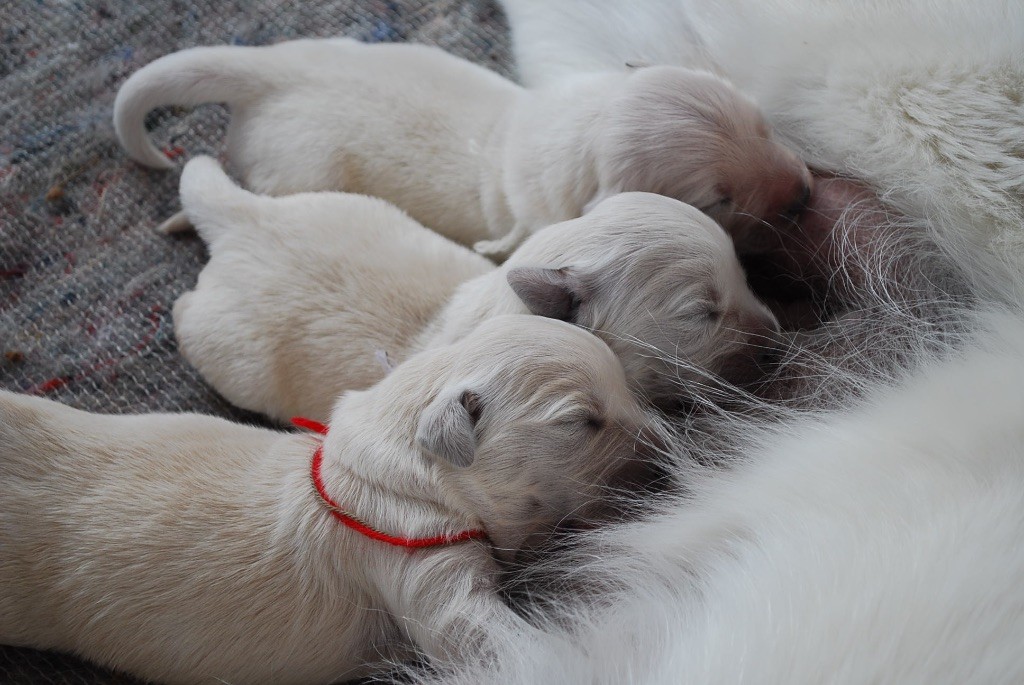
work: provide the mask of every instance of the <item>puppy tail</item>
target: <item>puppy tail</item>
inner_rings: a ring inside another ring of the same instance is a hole
[[[259,197],[239,187],[224,171],[216,160],[208,156],[198,156],[187,163],[181,174],[179,189],[183,213],[208,245],[230,231],[232,226],[248,223],[249,215],[255,211]]]
[[[170,169],[174,164],[149,140],[144,123],[146,114],[155,107],[167,105],[193,106],[206,103],[221,102],[233,105],[242,103],[264,92],[275,69],[267,66],[260,47],[216,46],[186,49],[158,59],[136,72],[121,86],[115,99],[113,111],[114,126],[118,139],[131,158],[147,166],[159,169]]]

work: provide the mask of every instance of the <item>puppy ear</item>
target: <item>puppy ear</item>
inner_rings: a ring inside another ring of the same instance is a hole
[[[583,293],[582,279],[575,269],[567,267],[557,269],[538,267],[513,267],[506,273],[507,280],[513,291],[534,315],[566,321],[574,322]]]
[[[474,460],[476,448],[475,428],[482,410],[481,398],[477,393],[468,389],[460,389],[443,392],[422,412],[416,434],[416,440],[420,447],[436,457],[443,459],[458,467],[468,467]]]

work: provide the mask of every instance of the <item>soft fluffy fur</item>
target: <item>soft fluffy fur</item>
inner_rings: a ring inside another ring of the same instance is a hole
[[[324,484],[335,500],[378,529],[415,538],[483,527],[495,548],[476,541],[411,552],[359,536],[333,519],[310,485],[310,460],[318,438],[242,426],[202,415],[100,416],[36,398],[0,392],[0,642],[71,651],[141,677],[172,683],[326,683],[367,672],[373,665],[417,651],[432,659],[486,660],[491,653],[486,633],[530,630],[498,597],[492,551],[505,560],[568,517],[596,516],[607,507],[606,490],[634,482],[645,470],[636,452],[657,427],[627,389],[621,367],[606,345],[577,327],[536,317],[497,317],[483,324],[469,339],[412,358],[370,391],[348,393],[338,401],[323,447]]]
[[[578,556],[557,566],[558,578],[592,586],[597,608],[589,611],[570,604],[561,609],[573,632],[552,628],[544,636],[508,640],[494,668],[449,674],[446,682],[467,683],[825,683],[1016,683],[1024,678],[1019,636],[1024,634],[1024,549],[1024,392],[1024,324],[1003,314],[965,352],[940,363],[929,363],[898,388],[877,390],[857,406],[838,413],[791,419],[783,430],[722,423],[722,430],[742,430],[747,443],[742,458],[723,471],[691,470],[683,477],[692,495],[647,522],[613,530],[584,544]]]
[[[1024,75],[1024,5],[1003,0],[963,3],[958,0],[850,3],[801,0],[642,0],[626,4],[608,0],[573,0],[553,4],[542,0],[506,0],[520,73],[529,87],[548,86],[579,77],[580,73],[620,68],[629,60],[707,68],[724,75],[758,101],[770,123],[814,167],[859,178],[871,184],[890,205],[912,219],[925,221],[955,257],[967,264],[983,288],[1000,293],[1010,287],[1003,260],[1013,261],[1010,279],[1017,281],[1024,253]]]
[[[143,116],[156,105],[227,102],[232,110],[228,153],[250,189],[272,194],[331,189],[365,193],[390,200],[425,225],[465,244],[499,237],[482,248],[504,255],[536,229],[579,216],[587,206],[620,191],[649,191],[670,196],[709,211],[746,247],[762,221],[793,213],[809,193],[810,174],[793,153],[775,141],[756,107],[721,79],[706,72],[667,66],[614,71],[537,91],[525,90],[487,70],[430,47],[411,45],[366,45],[346,39],[293,41],[269,47],[211,47],[186,50],[158,60],[132,76],[119,91],[114,110],[115,127],[122,144],[135,159],[161,169],[171,165],[146,137]]]
[[[400,210],[379,199],[340,193],[301,194],[279,198],[261,197],[240,189],[211,158],[197,158],[188,163],[180,179],[183,209],[209,247],[210,261],[200,274],[196,289],[180,296],[172,312],[180,351],[220,393],[237,405],[285,421],[298,415],[326,421],[338,396],[345,390],[368,388],[386,375],[385,362],[398,363],[424,347],[421,334],[461,283],[495,270],[491,262],[423,227]]]
[[[216,389],[235,404],[285,421],[298,414],[326,420],[334,400],[343,390],[367,388],[386,374],[383,357],[397,364],[416,352],[463,338],[483,320],[500,314],[529,313],[566,320],[598,333],[620,357],[632,388],[660,404],[677,404],[685,386],[695,381],[707,386],[717,373],[734,382],[753,381],[761,375],[760,359],[776,347],[777,321],[747,287],[743,271],[723,230],[695,209],[669,198],[646,193],[625,193],[606,200],[582,218],[551,226],[535,234],[500,268],[423,227],[384,201],[357,195],[328,192],[275,198],[258,196],[236,187],[211,158],[196,158],[185,167],[180,184],[185,213],[209,245],[211,258],[193,291],[182,295],[174,307],[175,329],[181,351]]]
[[[1010,683],[1024,680],[1019,638],[1024,631],[1023,559],[1019,542],[1024,534],[1024,438],[1020,426],[1024,357],[1020,262],[1024,200],[1020,185],[1024,8],[1008,2],[815,2],[811,0],[642,0],[638,2],[505,0],[522,72],[527,84],[552,83],[583,71],[614,68],[631,59],[710,67],[756,95],[773,124],[820,169],[858,176],[872,190],[870,232],[864,233],[858,208],[830,213],[827,227],[848,259],[867,246],[872,257],[837,275],[860,307],[803,336],[792,355],[809,363],[798,385],[815,391],[792,399],[810,412],[761,405],[750,420],[720,415],[712,430],[685,441],[698,463],[725,460],[728,468],[684,470],[693,494],[645,523],[619,528],[581,544],[580,554],[552,566],[548,575],[594,589],[593,595],[556,594],[555,624],[537,640],[508,640],[500,668],[446,674],[448,682],[713,683]],[[959,303],[945,299],[946,277],[960,267],[973,285]],[[961,310],[990,300],[1008,303],[1008,311],[974,317]],[[834,196],[860,202],[865,195],[836,183]],[[944,255],[917,261],[933,238]]]

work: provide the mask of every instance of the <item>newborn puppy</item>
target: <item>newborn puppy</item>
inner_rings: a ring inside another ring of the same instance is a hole
[[[637,447],[656,426],[627,389],[621,366],[605,344],[580,328],[535,317],[497,317],[462,341],[413,357],[370,391],[348,393],[338,401],[320,450],[313,435],[273,432],[195,414],[118,416],[88,414],[47,400],[0,391],[0,643],[68,651],[146,679],[170,683],[326,683],[367,673],[385,659],[403,658],[414,648],[434,660],[487,658],[487,630],[531,630],[499,599],[495,555],[506,559],[568,517],[601,517],[608,489],[634,482],[646,469]],[[331,502],[376,531],[421,542],[376,540],[333,512]]]
[[[494,270],[492,262],[418,224],[397,208],[381,200],[353,194],[309,193],[279,198],[259,197],[236,186],[212,158],[191,159],[182,173],[180,186],[183,209],[209,247],[210,260],[199,276],[195,290],[179,296],[172,313],[180,351],[222,395],[235,404],[285,422],[297,414],[325,422],[337,397],[345,390],[368,388],[386,375],[380,356],[397,363],[423,347],[415,344],[423,327],[435,317],[459,284]]]
[[[803,162],[775,140],[757,107],[718,76],[679,67],[648,67],[593,75],[544,90],[528,91],[485,69],[431,47],[404,44],[368,45],[347,39],[293,41],[267,47],[205,47],[186,50],[161,58],[133,75],[120,89],[114,107],[114,123],[119,139],[133,159],[161,169],[172,164],[148,139],[143,124],[146,113],[157,105],[227,102],[233,112],[228,137],[229,155],[250,189],[270,194],[339,189],[378,196],[398,205],[421,223],[465,245],[487,240],[480,250],[505,255],[531,233],[553,223],[575,218],[601,199],[623,191],[647,191],[666,195],[699,207],[721,222],[743,248],[757,243],[751,229],[798,210],[810,193],[810,176]]]
[[[211,158],[190,160],[180,179],[183,210],[209,245],[210,257],[194,291],[182,295],[174,306],[175,330],[182,353],[221,394],[238,405],[284,421],[297,414],[326,420],[335,398],[344,390],[367,388],[386,374],[381,355],[397,363],[418,351],[460,339],[488,317],[508,313],[532,313],[573,322],[598,333],[620,357],[633,389],[666,407],[678,401],[685,381],[707,382],[710,373],[740,384],[759,376],[758,357],[772,346],[778,323],[746,286],[743,271],[723,230],[695,209],[671,199],[647,193],[624,193],[601,203],[586,216],[538,231],[499,270],[486,260],[432,232],[381,200],[342,193],[310,193],[278,198],[256,196],[236,186]]]

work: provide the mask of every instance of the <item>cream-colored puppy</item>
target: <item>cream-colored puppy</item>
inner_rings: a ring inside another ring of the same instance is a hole
[[[417,344],[422,329],[433,320],[461,283],[495,270],[492,262],[418,224],[400,210],[382,200],[358,195],[321,192],[274,198],[253,195],[234,184],[212,158],[191,159],[181,175],[182,207],[209,247],[210,261],[199,275],[196,289],[180,296],[172,312],[180,351],[211,385],[234,404],[286,422],[296,414],[326,421],[338,396],[347,389],[365,389],[384,377],[388,358],[395,364],[424,346]]]
[[[432,47],[404,44],[369,45],[346,39],[292,41],[268,47],[200,47],[171,54],[141,69],[121,87],[114,105],[114,122],[119,139],[133,158],[152,167],[167,168],[171,162],[148,140],[143,123],[146,113],[157,105],[227,102],[233,113],[228,135],[229,156],[250,189],[271,194],[338,189],[381,197],[398,205],[423,224],[466,245],[489,240],[480,250],[505,254],[538,228],[577,217],[599,200],[626,190],[664,194],[701,208],[722,223],[742,249],[757,242],[750,229],[798,209],[810,192],[810,174],[795,154],[774,140],[758,108],[720,77],[680,67],[648,67],[590,75],[549,89],[526,90],[494,73]]]
[[[597,333],[616,351],[635,390],[662,405],[678,402],[683,383],[718,374],[733,382],[751,381],[758,373],[758,356],[772,346],[778,323],[750,291],[727,236],[718,225],[693,208],[666,197],[645,193],[624,193],[604,201],[584,217],[543,229],[527,241],[501,268],[425,228],[382,200],[343,193],[310,193],[277,198],[258,196],[236,186],[211,158],[196,158],[188,163],[180,179],[183,209],[209,245],[210,261],[200,275],[196,289],[181,296],[174,308],[175,330],[182,353],[218,391],[235,404],[283,420],[298,414],[325,420],[336,397],[345,390],[367,388],[386,374],[382,356],[399,363],[414,352],[461,339],[486,318],[501,314],[532,313],[576,323]]]
[[[366,673],[383,660],[405,657],[414,649],[436,660],[486,658],[488,629],[530,630],[498,597],[495,552],[500,560],[546,536],[565,518],[604,515],[609,490],[636,485],[648,472],[641,442],[658,427],[627,389],[623,372],[613,353],[597,337],[563,322],[525,316],[492,318],[462,342],[414,356],[372,389],[340,398],[319,452],[317,437],[248,427],[197,414],[108,416],[85,413],[47,400],[0,391],[0,643],[68,651],[147,679],[171,683],[325,683]],[[369,537],[337,521],[328,500],[377,531],[414,540],[470,532],[484,537],[411,550]]]

